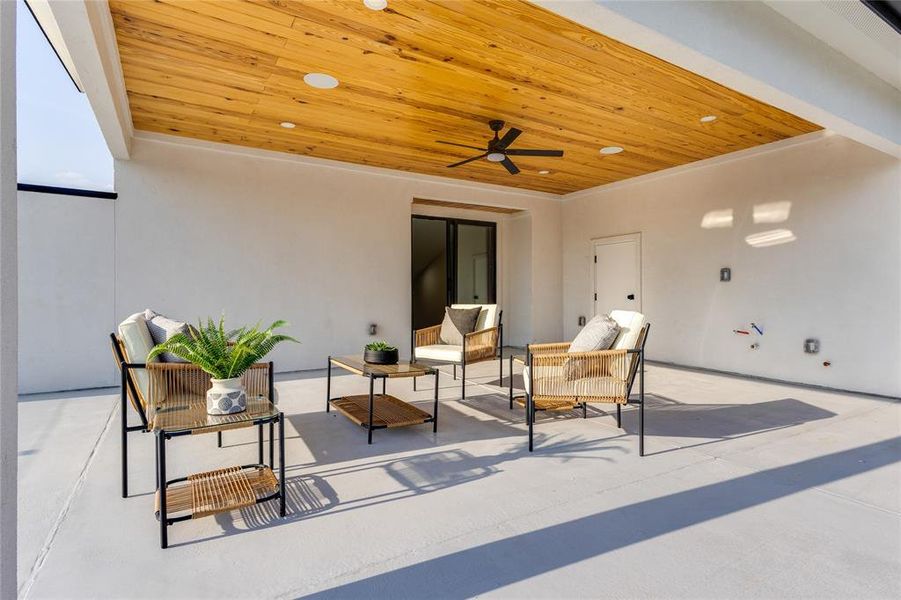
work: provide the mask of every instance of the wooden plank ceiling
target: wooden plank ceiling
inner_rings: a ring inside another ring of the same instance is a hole
[[[135,129],[562,194],[812,132],[820,127],[599,34],[527,2],[516,0],[390,0],[386,11],[368,10],[361,0],[261,1],[110,0]],[[451,170],[446,166],[479,152],[436,143],[440,139],[483,147],[491,135],[486,122],[499,118],[524,132],[512,147],[563,149],[564,158],[514,157],[521,173],[510,176],[500,164],[479,160]],[[311,71],[331,74],[341,82],[335,90],[314,89],[302,81]],[[621,146],[625,151],[611,156],[598,153],[604,146]],[[705,114],[719,117],[708,124],[699,121]],[[294,130],[279,127],[285,121],[296,123]]]

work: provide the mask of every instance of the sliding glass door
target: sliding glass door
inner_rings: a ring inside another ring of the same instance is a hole
[[[443,318],[445,306],[456,303],[473,304],[488,304],[496,302],[496,223],[431,217],[413,216],[412,223],[412,294],[413,327],[418,328],[439,324]]]

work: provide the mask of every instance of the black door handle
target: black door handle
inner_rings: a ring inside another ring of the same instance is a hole
[[[627,295],[627,299],[630,300],[634,300],[635,298],[634,292],[633,294],[631,294]]]

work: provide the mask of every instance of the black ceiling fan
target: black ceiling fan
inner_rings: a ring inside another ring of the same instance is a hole
[[[484,158],[491,162],[501,163],[510,173],[514,175],[520,172],[519,168],[510,160],[509,156],[528,156],[563,157],[563,150],[523,149],[511,149],[509,147],[523,131],[512,127],[505,133],[503,137],[499,137],[499,132],[504,126],[504,120],[491,120],[488,125],[494,133],[494,138],[488,141],[487,148],[483,148],[448,141],[436,140],[439,143],[478,150],[483,154],[449,165],[448,168],[457,167],[470,162]]]

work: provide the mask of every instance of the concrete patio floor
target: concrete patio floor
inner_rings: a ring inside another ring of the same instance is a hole
[[[647,457],[638,458],[635,410],[624,410],[624,432],[616,429],[613,414],[594,407],[584,421],[579,413],[538,417],[535,454],[527,453],[523,411],[507,409],[506,389],[497,387],[496,363],[474,366],[466,402],[460,402],[459,383],[442,376],[439,432],[433,436],[430,425],[375,432],[373,446],[367,446],[364,431],[337,413],[324,413],[324,371],[283,377],[277,383],[287,421],[288,517],[279,519],[275,502],[170,527],[170,549],[160,550],[153,510],[154,450],[151,435],[131,434],[131,498],[120,498],[117,390],[26,396],[20,399],[19,566],[20,596],[31,598],[227,597],[430,598],[485,596],[511,597],[710,598],[730,597],[901,598],[901,404],[895,400],[808,389],[653,365],[648,365]],[[217,450],[214,435],[174,439],[167,449],[171,476],[257,460],[253,431],[225,432],[225,448]],[[388,392],[430,408],[431,382],[413,393],[410,380],[390,381]],[[333,394],[365,392],[365,379],[347,375],[333,380]]]

